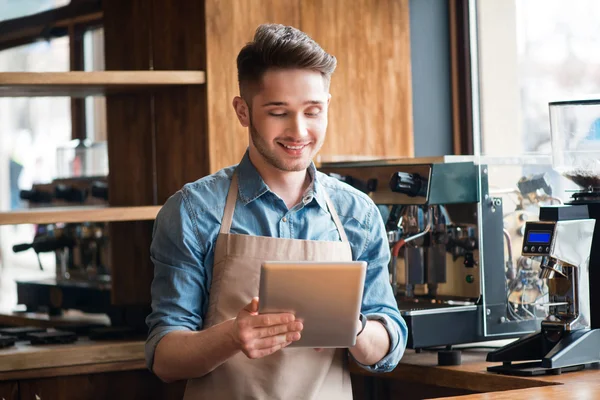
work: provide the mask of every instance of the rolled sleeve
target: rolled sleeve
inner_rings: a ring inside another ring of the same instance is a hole
[[[375,364],[369,366],[356,362],[360,367],[372,372],[389,372],[396,367],[404,353],[407,341],[407,326],[399,311],[389,280],[388,266],[390,258],[390,252],[384,225],[377,208],[373,204],[365,234],[368,238],[363,251],[359,259],[368,262],[361,312],[370,320],[379,321],[387,330],[390,340],[389,350],[385,357]]]
[[[180,330],[196,331],[202,328],[204,314],[207,306],[208,294],[207,274],[203,264],[204,252],[200,245],[198,229],[195,220],[191,215],[184,192],[180,191],[171,197],[160,210],[155,222],[150,254],[154,267],[154,278],[151,286],[152,310],[145,320],[149,330],[145,350],[146,362],[149,369],[152,370],[156,348],[161,339],[170,332]]]

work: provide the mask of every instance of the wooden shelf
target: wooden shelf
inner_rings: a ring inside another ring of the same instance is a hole
[[[92,222],[108,222],[125,221],[154,220],[161,206],[141,206],[137,207],[79,207],[57,208],[43,208],[20,211],[0,212],[0,225],[38,224],[61,223]]]
[[[190,85],[200,85],[205,83],[205,71],[99,71],[85,72],[81,71],[63,72],[0,72],[0,97],[30,97],[61,96],[78,97],[95,96],[153,90],[161,88]]]

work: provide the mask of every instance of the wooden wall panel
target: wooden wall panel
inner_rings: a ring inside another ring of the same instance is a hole
[[[413,156],[412,99],[410,59],[409,15],[408,0],[353,0],[350,4],[343,0],[264,1],[248,0],[206,0],[207,32],[207,74],[210,164],[211,172],[238,162],[247,145],[247,131],[239,126],[230,102],[238,92],[235,58],[242,46],[252,39],[254,31],[260,23],[275,22],[294,26],[306,32],[338,59],[338,67],[333,76],[331,91],[332,97],[328,137],[320,154],[324,159],[333,156],[363,155],[382,156]]]
[[[382,157],[412,156],[414,152],[413,138],[409,10],[409,0],[353,0],[350,5],[346,0],[311,0],[302,2],[301,29],[311,36],[327,51],[337,58],[338,66],[333,76],[331,87],[332,100],[330,106],[328,136],[320,153],[321,157],[364,155]]]
[[[180,381],[168,384],[162,382],[157,377],[147,370],[136,370],[132,371],[125,371],[82,375],[64,376],[48,378],[25,380],[19,381],[20,393],[20,399],[68,399],[72,400],[117,399],[162,399],[169,400],[182,398],[185,390],[185,381]]]
[[[19,391],[18,382],[0,382],[0,399],[5,400],[19,400]]]
[[[208,151],[208,132],[206,85],[185,88],[177,88],[172,90],[157,92],[154,97],[156,150],[156,175],[158,204],[162,204],[186,183],[194,181],[210,173]],[[202,1],[188,1],[182,2],[174,1],[154,0],[153,5],[152,31],[153,35],[153,65],[155,70],[206,70],[206,63],[204,12],[204,6]]]
[[[251,40],[258,25],[270,22],[300,27],[300,0],[205,0],[206,14],[207,87],[208,93],[208,122],[210,165],[211,172],[239,162],[249,144],[247,130],[241,127],[235,115],[231,100],[239,93],[237,78],[236,58],[240,49]]]
[[[109,96],[106,102],[109,167],[109,202],[113,206],[157,205],[154,175],[155,168],[153,126],[152,94],[119,95]],[[114,223],[110,224],[111,253],[112,295],[113,303],[120,306],[150,303],[149,287],[154,268],[149,258],[149,248],[151,240],[152,224],[146,221]],[[150,70],[152,65],[151,50],[150,11],[147,0],[133,0],[124,2],[120,0],[104,0],[102,4],[104,13],[105,59],[106,70]]]

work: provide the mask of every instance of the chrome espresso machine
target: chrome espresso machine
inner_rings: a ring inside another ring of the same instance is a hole
[[[400,311],[408,326],[408,348],[419,349],[518,337],[538,329],[544,315],[535,310],[530,298],[536,298],[544,291],[542,280],[538,278],[535,268],[522,257],[513,257],[513,248],[521,234],[528,206],[540,204],[551,197],[544,176],[520,177],[513,184],[521,205],[517,210],[503,210],[503,198],[490,192],[487,166],[475,163],[473,157],[446,156],[434,158],[325,163],[320,166],[321,171],[343,181],[368,194],[379,208],[384,219],[391,251],[390,280]],[[508,214],[519,216],[509,228],[505,228]]]
[[[39,268],[43,270],[44,266],[39,257],[39,253],[53,253],[56,263],[55,277],[35,280],[17,280],[17,289],[18,303],[26,306],[28,312],[47,312],[51,315],[60,315],[62,310],[75,309],[90,313],[111,313],[111,286],[108,223],[94,223],[46,224],[37,226],[33,241],[14,245],[12,250],[16,253],[33,250],[38,258]]]
[[[74,309],[89,313],[106,313],[113,319],[113,308],[111,304],[111,284],[109,235],[108,222],[85,222],[83,223],[53,223],[36,225],[33,239],[27,243],[18,243],[13,246],[13,252],[18,253],[29,251],[35,252],[40,270],[46,269],[40,257],[40,253],[50,253],[54,255],[56,271],[53,277],[38,279],[17,281],[17,290],[18,304],[25,305],[28,312],[46,312],[51,315],[60,315],[63,310]],[[47,184],[35,184],[28,190],[21,190],[20,196],[27,208],[79,206],[96,206],[108,204],[107,176],[98,176],[92,177],[80,176],[58,178]]]
[[[523,255],[541,262],[540,276],[547,281],[548,295],[544,304],[549,310],[547,317],[542,321],[540,330],[489,354],[487,360],[493,362],[502,362],[502,365],[489,367],[489,371],[514,375],[536,375],[550,373],[555,374],[600,365],[600,266],[600,208],[600,99],[575,100],[550,103],[550,111],[554,170],[575,184],[569,192],[571,196],[570,201],[564,205],[540,208],[538,221],[527,222],[521,250]]]

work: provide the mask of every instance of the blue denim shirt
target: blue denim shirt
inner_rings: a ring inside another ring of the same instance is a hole
[[[390,254],[383,221],[377,208],[369,197],[342,182],[316,171],[313,163],[309,169],[313,182],[298,205],[289,210],[281,198],[271,191],[262,179],[246,154],[238,166],[239,186],[238,198],[235,208],[231,233],[294,239],[340,241],[340,236],[328,211],[323,192],[328,193],[343,225],[351,246],[353,260],[365,260],[368,264],[361,311],[370,319],[378,320],[385,326],[390,337],[390,352],[374,366],[361,366],[369,371],[388,372],[395,367],[404,353],[407,337],[407,327],[399,313],[389,280],[388,265]],[[187,185],[168,199],[156,218],[150,252],[155,268],[151,289],[153,310],[146,320],[149,330],[146,346],[147,366],[152,369],[154,354],[157,344],[167,333],[177,330],[201,331],[208,306],[215,247],[229,187],[235,167],[229,167]]]

